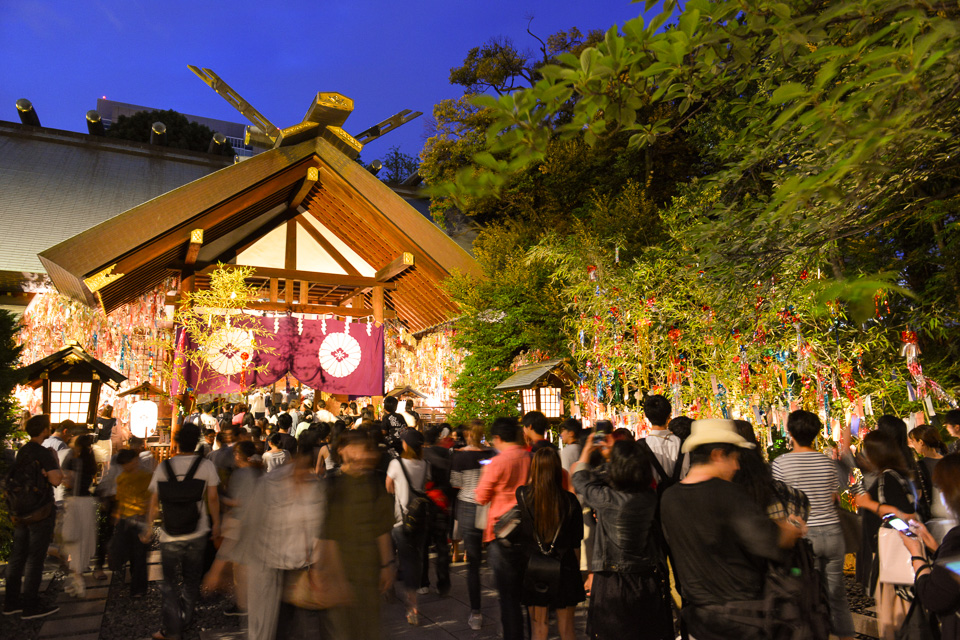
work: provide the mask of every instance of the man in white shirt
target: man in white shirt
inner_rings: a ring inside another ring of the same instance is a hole
[[[322,423],[335,423],[338,419],[327,407],[327,402],[320,398],[319,394],[315,397],[314,408],[315,422]]]
[[[266,411],[264,393],[258,389],[247,398],[248,402],[249,410],[253,414],[255,419],[264,418]]]
[[[196,424],[183,425],[176,436],[180,453],[158,466],[149,485],[151,494],[147,522],[154,522],[161,507],[160,493],[163,487],[170,487],[169,469],[181,483],[191,476],[204,484],[198,493],[196,512],[179,502],[164,503],[164,518],[160,533],[160,544],[163,579],[160,586],[162,595],[161,628],[152,637],[156,640],[181,637],[184,628],[191,623],[195,607],[199,599],[203,567],[203,557],[208,537],[216,539],[220,536],[220,511],[217,487],[219,480],[214,464],[198,456],[195,451],[200,438],[200,429]],[[170,533],[167,529],[174,525],[175,513],[178,525],[183,526],[185,520],[190,520],[194,528],[186,533]],[[152,528],[147,528],[140,537],[147,544],[153,537]],[[182,575],[182,589],[179,585],[178,573]],[[188,512],[186,518],[182,517],[184,511]]]
[[[651,427],[645,441],[650,450],[656,458],[661,468],[669,477],[673,477],[675,465],[680,455],[681,444],[680,439],[666,428],[671,416],[672,408],[670,402],[661,394],[645,396],[643,408],[644,414]],[[689,464],[684,455],[680,478],[684,477]],[[658,482],[662,480],[660,473],[654,464],[654,474]]]

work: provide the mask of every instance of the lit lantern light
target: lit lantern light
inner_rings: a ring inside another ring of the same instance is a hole
[[[102,384],[106,384],[116,390],[126,377],[88,354],[80,345],[72,341],[65,348],[17,371],[20,383],[35,388],[43,386],[42,412],[50,415],[51,423],[56,424],[69,419],[80,425],[92,425],[96,423],[97,412]]]
[[[561,358],[522,366],[511,376],[494,389],[505,392],[520,391],[521,408],[524,414],[530,411],[539,411],[551,419],[561,419],[564,415],[563,394],[571,389],[573,377],[568,365]]]

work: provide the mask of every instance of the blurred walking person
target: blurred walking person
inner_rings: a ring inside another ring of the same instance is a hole
[[[477,516],[478,506],[475,491],[483,468],[495,454],[494,450],[481,446],[486,425],[480,420],[473,420],[464,428],[463,433],[467,446],[451,452],[451,485],[459,490],[455,509],[458,531],[464,543],[467,566],[467,583],[468,595],[471,612],[468,618],[468,625],[473,630],[480,630],[482,626],[480,572],[482,556],[482,545],[483,529],[477,526]]]
[[[249,640],[272,640],[277,637],[284,583],[285,572],[304,569],[310,566],[320,536],[324,510],[324,502],[319,484],[313,472],[312,445],[307,442],[307,435],[302,451],[294,456],[294,464],[286,464],[263,476],[256,482],[256,490],[244,502],[240,533],[236,547],[235,560],[245,565],[247,573],[248,633]]]
[[[82,598],[85,594],[85,585],[82,574],[88,569],[90,561],[96,550],[97,528],[97,505],[90,489],[97,471],[97,464],[93,450],[94,436],[85,434],[75,437],[71,444],[72,454],[64,463],[64,485],[66,489],[64,522],[62,534],[65,552],[69,557],[69,565],[70,575],[64,587],[65,593]]]
[[[393,460],[389,463],[385,485],[387,491],[395,495],[395,523],[392,531],[392,535],[400,565],[400,576],[403,583],[407,613],[407,622],[414,626],[419,624],[419,617],[417,605],[417,593],[421,579],[424,547],[430,524],[428,513],[426,518],[418,522],[417,528],[411,529],[404,525],[405,516],[410,511],[413,500],[424,493],[427,476],[427,465],[422,459],[423,435],[414,429],[408,429],[401,433],[402,452],[399,458]]]
[[[394,552],[391,537],[394,522],[393,499],[386,491],[384,474],[375,469],[379,456],[374,442],[364,431],[343,432],[339,439],[340,474],[327,476],[323,481],[327,498],[327,516],[324,529],[324,538],[335,543],[343,559],[346,578],[355,596],[355,604],[327,610],[329,640],[377,640],[381,637],[380,622],[381,595],[392,587],[395,574]]]

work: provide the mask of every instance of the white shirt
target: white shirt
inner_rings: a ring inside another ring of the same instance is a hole
[[[410,498],[409,486],[403,471],[400,466],[402,464],[415,488],[422,491],[425,485],[427,465],[424,461],[400,458],[396,458],[390,461],[387,471],[387,476],[393,479],[395,498],[395,524],[400,524]]]
[[[651,429],[645,439],[648,446],[664,470],[669,476],[673,475],[675,463],[680,453],[681,443],[679,438],[669,430],[665,429],[661,430]],[[681,469],[680,479],[684,478],[689,468],[689,456],[685,456],[682,471]],[[655,472],[654,476],[660,476]],[[657,477],[658,482],[662,478]]]
[[[324,408],[316,410],[314,413],[315,417],[315,422],[326,423],[334,423],[339,419],[333,413],[329,411]]]
[[[400,414],[404,419],[408,427],[412,428],[416,428],[416,417],[405,411]]]
[[[266,472],[268,473],[286,464],[288,460],[288,451],[281,449],[277,451],[269,450],[263,454],[262,459]]]
[[[265,405],[264,394],[258,392],[248,396],[248,404],[250,407],[250,411],[255,414],[260,413],[265,413]]]
[[[168,534],[161,525],[160,538],[160,543],[191,540],[207,534],[210,530],[206,500],[206,489],[202,498],[198,503],[200,510],[200,517],[198,521],[197,528],[193,533],[176,536]],[[194,479],[203,480],[206,484],[205,489],[219,484],[219,478],[214,464],[208,460],[202,460],[199,465],[194,475]],[[196,455],[178,455],[169,459],[172,468],[177,479],[183,479],[196,459]],[[148,489],[152,493],[158,493],[158,483],[167,481],[166,464],[158,464]]]

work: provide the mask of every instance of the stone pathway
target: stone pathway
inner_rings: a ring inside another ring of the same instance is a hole
[[[382,606],[382,630],[384,639],[439,640],[492,640],[499,637],[499,612],[492,572],[485,566],[481,571],[483,627],[475,632],[466,624],[470,611],[466,582],[466,564],[458,563],[451,567],[451,592],[443,599],[435,592],[419,596],[420,625],[412,626],[407,623],[399,589]],[[36,623],[32,628],[23,628],[28,622],[21,623],[11,636],[0,630],[0,640],[27,638],[42,640],[96,640],[117,634],[100,633],[104,622],[110,628],[110,619],[105,620],[112,576],[108,571],[108,580],[97,581],[89,574],[85,575],[87,590],[84,598],[80,599],[66,595],[57,583],[53,585],[59,593],[55,601],[62,608],[57,613]],[[237,622],[241,627],[192,630],[191,637],[207,640],[246,640],[242,618],[219,618],[224,621]],[[859,639],[876,638],[876,618],[855,613],[854,617]],[[152,593],[156,588],[155,582],[160,580],[159,551],[154,550],[148,555],[150,588]],[[576,611],[577,637],[585,637],[586,605],[580,605]],[[58,580],[56,564],[50,563],[45,571],[41,594],[52,581]],[[150,622],[157,623],[158,613],[146,598],[141,605]],[[551,638],[557,638],[555,620],[551,620]],[[150,634],[131,636],[129,640],[146,640]],[[127,606],[122,594],[121,601],[112,605]],[[115,585],[114,594],[127,592]],[[220,602],[210,605],[219,608]]]

